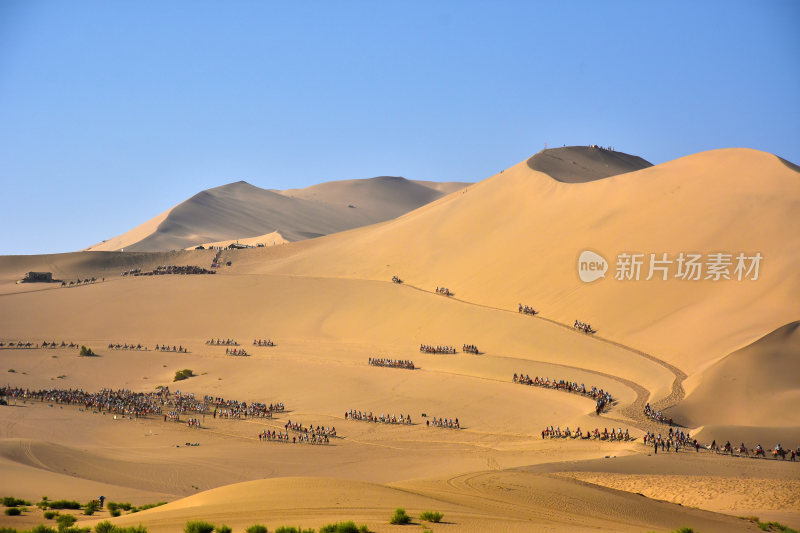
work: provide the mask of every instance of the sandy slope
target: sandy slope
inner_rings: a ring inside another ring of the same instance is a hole
[[[746,530],[742,521],[660,502],[645,502],[638,496],[546,477],[504,472],[487,472],[465,478],[457,477],[445,483],[411,483],[389,486],[322,478],[289,478],[259,481],[220,488],[147,512],[146,521],[152,531],[174,531],[182,525],[187,517],[199,517],[217,523],[224,522],[240,529],[254,523],[264,523],[271,529],[281,525],[294,524],[317,527],[327,522],[350,519],[368,524],[373,531],[401,531],[414,526],[389,526],[387,522],[395,507],[404,507],[413,517],[423,510],[437,509],[445,514],[444,523],[431,526],[437,531],[529,531],[546,529],[552,531],[640,531],[647,527],[670,528],[689,522],[706,532]],[[577,502],[596,511],[589,516],[574,511]],[[142,515],[117,521],[130,525],[146,517]]]
[[[787,427],[800,427],[800,413],[788,407],[797,404],[800,399],[798,384],[800,373],[800,322],[794,322],[779,328],[746,347],[736,351],[725,357],[706,370],[691,378],[696,385],[684,401],[670,411],[675,417],[688,422],[693,426],[710,425],[721,425],[762,426],[768,423],[780,422]],[[761,395],[754,395],[752,391],[762,391]]]
[[[772,513],[798,526],[795,492],[799,463],[724,457],[704,451],[652,456],[642,444],[540,439],[542,426],[628,427],[636,437],[644,430],[667,431],[641,418],[645,401],[672,406],[688,391],[681,422],[705,439],[745,434],[747,446],[778,437],[787,446],[797,446],[798,419],[781,408],[781,398],[795,398],[796,321],[798,240],[791,223],[800,205],[798,173],[773,156],[749,150],[721,150],[586,183],[562,183],[523,163],[388,222],[282,246],[224,252],[222,259],[233,263],[212,276],[119,277],[119,271],[162,264],[210,264],[213,250],[151,254],[102,252],[0,258],[0,340],[72,340],[94,347],[101,357],[81,358],[72,350],[0,350],[0,367],[8,383],[22,387],[154,389],[155,385],[249,401],[285,401],[290,411],[271,421],[206,420],[201,431],[158,419],[130,420],[37,402],[0,408],[0,490],[38,499],[45,484],[50,497],[81,497],[101,489],[110,499],[177,500],[172,505],[118,520],[125,523],[145,522],[152,531],[176,531],[188,518],[203,518],[240,527],[250,523],[318,525],[341,518],[367,522],[376,531],[400,531],[386,523],[393,507],[404,504],[413,514],[428,508],[445,511],[447,523],[433,528],[455,531],[640,531],[691,526],[700,531],[754,530],[749,522],[657,501],[664,499],[734,514]],[[760,251],[766,258],[757,282],[616,281],[609,278],[586,286],[576,276],[577,253],[588,247],[612,259],[619,251]],[[590,398],[510,383],[514,371],[572,380],[609,389],[618,400],[609,412],[596,417]],[[327,447],[260,443],[254,435],[265,428],[280,430],[288,419],[337,427],[340,437]],[[384,412],[461,418],[463,430],[375,425],[344,420],[343,413],[349,408]],[[77,288],[13,284],[26,270],[49,270],[62,279],[107,274],[105,282]],[[190,354],[107,350],[108,342],[170,343],[188,347]],[[418,352],[419,344],[478,344],[482,355],[429,355]],[[234,337],[253,355],[238,359],[204,343],[209,337]],[[370,367],[365,361],[372,355],[415,360],[415,371]],[[731,373],[747,378],[747,387],[731,393],[729,407],[717,401]],[[579,333],[569,326],[578,317],[601,330],[595,337]],[[184,367],[199,375],[176,385],[171,377]],[[264,349],[248,346],[253,338],[272,338],[278,346]],[[517,314],[518,302],[542,310],[538,318]],[[436,285],[454,290],[453,299],[432,293]],[[311,201],[263,191],[288,202]],[[772,393],[781,389],[760,408],[754,401]],[[250,195],[245,185],[226,194]],[[394,273],[405,279],[401,286],[388,281]]]
[[[295,241],[336,232],[393,218],[467,185],[463,183],[444,183],[432,185],[427,182],[416,182],[397,177],[379,177],[365,180],[350,180],[324,183],[303,189],[280,191],[265,190],[241,181],[203,191],[182,203],[122,235],[87,248],[92,251],[113,251],[125,248],[130,251],[147,251],[181,249],[207,243],[249,238],[277,232],[286,240]]]
[[[528,159],[527,166],[533,170],[545,173],[559,181],[567,183],[581,183],[609,177],[639,170],[652,166],[652,164],[637,156],[595,147],[571,146],[567,147],[544,150]]]
[[[213,242],[200,243],[200,245],[206,248],[211,247],[226,247],[234,243],[250,246],[271,246],[289,243],[278,231],[274,231],[267,234],[246,238],[238,239],[230,239]],[[186,249],[196,249],[196,246],[192,246]]]
[[[427,289],[447,285],[459,298],[508,310],[523,302],[542,310],[542,316],[571,324],[576,318],[593,324],[602,336],[654,353],[691,374],[796,317],[796,302],[800,300],[800,280],[795,269],[800,243],[791,223],[800,213],[800,175],[769,154],[740,148],[702,153],[627,174],[580,184],[561,183],[522,164],[392,221],[331,236],[279,252],[241,256],[242,272],[270,272],[385,280],[397,273],[409,283]],[[649,273],[645,264],[640,281],[613,280],[617,255],[624,252],[668,254],[674,261],[681,252],[708,254],[719,252],[763,254],[758,280],[685,281],[674,277],[678,267],[673,263],[669,280],[645,279]],[[611,264],[605,279],[586,285],[577,277],[577,261],[582,249],[600,252]]]

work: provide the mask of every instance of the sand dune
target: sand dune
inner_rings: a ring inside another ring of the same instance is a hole
[[[447,285],[459,299],[511,310],[520,302],[539,308],[544,316],[570,325],[576,318],[592,324],[600,335],[656,354],[690,374],[795,318],[800,285],[795,266],[800,243],[788,220],[796,219],[800,210],[800,176],[772,155],[751,150],[733,149],[702,153],[638,171],[578,185],[562,183],[529,168],[525,162],[392,221],[331,236],[270,255],[241,255],[242,272],[265,272],[387,280],[396,273],[413,285],[427,289]],[[657,277],[649,281],[646,262],[637,281],[613,280],[618,253],[665,254],[674,261],[681,252],[707,255],[719,252],[753,255],[758,251],[764,257],[757,280],[688,281],[674,278],[678,267],[673,262],[668,281]],[[595,250],[610,262],[606,279],[590,284],[582,283],[577,275],[577,259],[582,250]]]
[[[122,235],[87,248],[91,251],[114,251],[124,248],[130,251],[152,251],[182,249],[206,243],[252,238],[277,232],[286,240],[295,241],[319,236],[394,218],[466,185],[461,183],[443,183],[433,187],[424,182],[417,182],[395,177],[380,177],[372,179],[331,182],[302,189],[274,191],[259,188],[242,181],[203,191],[177,206]],[[273,237],[269,243],[277,242]]]
[[[781,327],[750,345],[732,353],[690,379],[695,385],[689,396],[669,412],[694,426],[715,425],[763,426],[768,419],[773,424],[796,429],[800,426],[800,412],[786,407],[797,404],[800,399],[800,389],[798,381],[800,374],[800,322],[793,322]]]
[[[497,175],[384,222],[286,245],[223,252],[221,260],[233,262],[215,275],[119,277],[122,270],[172,264],[207,266],[216,252],[204,249],[173,252],[99,252],[0,258],[0,340],[76,341],[97,349],[99,358],[78,357],[74,349],[0,350],[6,381],[18,387],[152,390],[157,386],[248,401],[285,401],[290,411],[270,420],[205,420],[201,431],[158,419],[126,419],[39,402],[0,408],[0,487],[31,499],[41,496],[26,476],[48,485],[50,497],[71,497],[71,478],[78,492],[100,490],[144,503],[164,498],[175,501],[165,507],[118,519],[119,523],[146,523],[152,532],[177,530],[190,517],[241,527],[261,520],[270,526],[299,523],[311,528],[340,518],[366,522],[375,531],[398,531],[386,523],[393,507],[404,505],[414,514],[429,508],[443,511],[448,522],[434,527],[454,531],[646,531],[690,526],[704,532],[754,530],[746,521],[656,500],[665,499],[733,514],[774,513],[796,523],[797,463],[725,457],[705,451],[653,456],[643,444],[540,438],[543,426],[629,428],[634,437],[668,430],[642,418],[645,402],[673,409],[677,420],[702,439],[744,438],[747,445],[795,434],[800,423],[789,411],[800,393],[796,377],[798,277],[795,273],[800,244],[791,223],[800,208],[800,174],[774,156],[751,150],[718,150],[636,170],[637,161],[623,154],[571,149],[534,158],[554,175],[532,169],[526,160]],[[330,214],[369,209],[336,204],[359,187],[381,186],[374,213],[387,209],[397,186],[429,199],[422,186],[384,177],[371,184],[325,184],[303,191],[264,191],[242,183],[209,191],[174,209],[142,243],[225,242],[192,222],[210,213],[238,232],[246,225],[231,206],[252,200],[244,217],[257,216],[259,199],[280,207],[299,235]],[[757,281],[614,281],[614,258],[621,252],[760,252],[765,258]],[[256,432],[283,429],[288,420],[336,427],[340,435],[330,447],[258,442]],[[596,415],[593,400],[580,395],[511,383],[513,372],[570,380],[611,391],[616,401],[609,411]],[[63,279],[106,275],[106,282],[75,288],[13,283],[27,270],[46,270]],[[577,278],[577,257],[586,248],[602,254],[613,264],[604,279],[586,285]],[[410,413],[417,424],[403,427],[344,420],[346,409]],[[106,350],[108,342],[166,343],[187,346],[189,353]],[[419,353],[419,344],[478,344],[482,354],[435,355]],[[208,337],[236,338],[252,353],[249,357],[226,357],[224,348],[205,344]],[[414,371],[368,366],[369,356],[415,360]],[[461,431],[427,427],[431,416],[460,417]],[[593,337],[570,327],[576,317],[599,329]],[[192,368],[197,376],[174,384],[175,370]],[[516,312],[521,302],[542,312],[534,318]],[[276,347],[250,347],[253,338],[273,338]],[[570,153],[581,172],[559,167]],[[434,294],[437,285],[454,290],[453,298]],[[314,204],[314,217],[296,206]],[[267,235],[282,228],[266,228],[251,235]],[[369,189],[350,197],[369,199]]]
[[[609,177],[639,170],[652,166],[652,164],[639,157],[598,147],[570,146],[545,150],[533,156],[527,160],[527,164],[530,169],[544,173],[561,182],[570,183],[581,183]]]
[[[318,527],[327,522],[353,519],[358,523],[366,523],[373,532],[398,531],[403,527],[389,526],[387,522],[395,507],[403,507],[413,516],[424,510],[437,509],[445,514],[444,523],[433,526],[438,531],[530,531],[544,528],[551,531],[641,531],[646,528],[671,529],[689,522],[706,532],[747,530],[747,524],[740,520],[654,501],[646,502],[639,496],[554,478],[516,473],[493,472],[462,478],[455,478],[448,483],[434,484],[417,483],[389,486],[322,478],[287,478],[258,481],[219,488],[148,511],[141,515],[115,520],[122,524],[135,524],[145,520],[152,532],[174,531],[182,526],[188,518],[199,518],[218,523],[224,522],[238,529],[254,523],[263,523],[271,530],[281,525],[300,524],[306,527]],[[592,516],[584,517],[574,512],[574,504],[579,501],[585,507],[597,510]]]
[[[238,244],[248,246],[271,246],[289,243],[280,232],[275,231],[267,234],[246,238],[228,239],[220,241],[200,243],[198,246],[201,246],[205,248],[214,247],[227,247],[232,244]],[[186,249],[196,249],[197,246],[192,246]]]

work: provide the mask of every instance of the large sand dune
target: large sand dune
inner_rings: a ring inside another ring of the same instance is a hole
[[[728,355],[709,368],[693,377],[691,381],[697,384],[684,401],[671,411],[675,417],[685,420],[693,426],[720,425],[763,426],[768,421],[789,427],[800,428],[800,412],[790,407],[798,404],[800,396],[800,323],[796,321],[779,328],[750,345]]]
[[[265,190],[241,181],[204,191],[124,234],[87,248],[92,251],[113,251],[123,249],[130,251],[159,251],[180,249],[204,244],[250,238],[277,232],[286,240],[295,241],[327,234],[394,218],[466,185],[452,182],[432,185],[428,182],[416,182],[397,177],[380,177],[370,179],[329,182],[302,189],[282,191]],[[270,244],[277,241],[268,238]]]
[[[461,300],[512,310],[521,302],[541,310],[543,316],[570,325],[576,319],[591,323],[601,335],[657,355],[690,374],[797,317],[800,281],[795,269],[800,243],[791,221],[800,217],[800,175],[772,155],[751,150],[733,149],[702,153],[638,171],[581,184],[561,183],[544,174],[531,170],[525,162],[392,221],[331,236],[269,255],[242,255],[239,264],[243,272],[268,272],[384,280],[396,273],[414,286],[430,289],[447,285]],[[620,253],[655,254],[659,260],[665,252],[673,263],[681,252],[707,255],[720,252],[763,256],[758,279],[689,281],[676,278],[675,262],[665,282],[659,273],[649,281],[646,261],[638,281],[615,281],[615,260]],[[577,277],[577,258],[583,249],[597,251],[610,262],[606,278],[587,285]]]
[[[639,170],[627,155],[627,173],[608,177],[609,160],[625,154],[562,150],[555,156],[580,155],[583,183],[569,183],[560,169],[546,175],[524,163],[386,222],[281,246],[223,251],[222,262],[232,262],[214,275],[120,277],[119,271],[169,264],[209,266],[215,251],[99,252],[0,258],[0,340],[75,341],[95,348],[100,357],[87,358],[67,349],[0,349],[6,382],[18,387],[153,390],[157,385],[247,401],[285,401],[290,411],[270,420],[205,420],[200,431],[156,418],[130,419],[35,402],[0,408],[0,489],[19,497],[38,498],[45,484],[50,497],[86,497],[99,490],[111,499],[174,500],[170,505],[117,520],[122,523],[145,523],[154,531],[176,531],[190,517],[243,527],[251,523],[320,525],[333,520],[356,519],[379,531],[398,531],[386,523],[393,507],[443,510],[450,531],[621,531],[668,530],[686,525],[701,531],[754,530],[749,522],[656,500],[660,499],[731,514],[761,514],[800,525],[796,489],[798,463],[718,456],[705,450],[655,455],[641,444],[540,438],[543,426],[628,428],[634,436],[668,430],[642,417],[645,402],[670,410],[682,427],[703,439],[742,439],[750,446],[775,439],[794,447],[800,423],[787,409],[797,402],[798,238],[791,223],[800,210],[800,174],[773,155],[740,149],[707,152]],[[613,259],[622,251],[665,253],[759,252],[765,257],[757,281],[613,280]],[[336,427],[340,435],[329,447],[261,442],[254,435],[265,429],[282,430],[288,419]],[[513,372],[572,380],[612,392],[616,401],[609,411],[596,416],[593,400],[574,394],[511,383]],[[587,285],[577,277],[577,257],[585,248],[603,254],[612,264],[606,278]],[[341,202],[339,186],[327,184],[303,191],[262,191],[271,202],[316,202],[315,195]],[[61,279],[96,276],[106,281],[82,287],[13,283],[29,270],[48,270]],[[411,414],[417,425],[393,426],[344,420],[346,409]],[[109,342],[166,343],[188,347],[189,353],[108,350]],[[420,354],[419,344],[477,344],[482,354]],[[232,358],[206,339],[237,338],[252,355]],[[415,360],[416,371],[368,366],[370,356]],[[460,417],[462,430],[426,427],[431,416]],[[260,196],[244,183],[220,193],[220,197]],[[576,317],[599,329],[593,337],[571,328]],[[192,368],[197,376],[173,384],[176,369]],[[516,312],[519,302],[541,311],[535,318]],[[272,338],[276,347],[250,347],[253,338]],[[451,288],[453,298],[434,294],[437,285]],[[197,217],[199,204],[187,207],[188,219]],[[206,209],[222,205],[207,197]],[[399,183],[382,179],[388,191]]]

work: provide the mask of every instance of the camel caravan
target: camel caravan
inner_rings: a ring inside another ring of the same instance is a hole
[[[438,287],[437,285],[436,290],[436,294],[444,295],[449,297],[454,295],[454,292],[450,291],[448,288],[442,287]]]
[[[524,305],[520,303],[518,306],[518,312],[524,314],[525,314],[533,316],[539,313],[534,309],[534,308],[527,305]]]
[[[226,355],[235,356],[249,356],[249,354],[244,349],[240,348],[239,349],[235,348],[226,348],[225,353]]]
[[[268,347],[273,347],[275,346],[274,342],[269,339],[260,340],[258,339],[254,339],[253,342],[253,346]]]
[[[52,349],[59,348],[80,348],[79,344],[72,342],[66,343],[68,342],[61,340],[63,341],[59,344],[54,341],[50,342],[44,341],[40,344],[42,348],[48,348]],[[0,347],[2,347],[2,343],[0,341]]]
[[[629,431],[626,427],[624,433],[621,427],[616,430],[612,427],[610,433],[606,427],[602,432],[598,428],[584,432],[579,427],[575,430],[571,431],[568,426],[563,432],[560,427],[555,427],[552,426],[544,428],[541,433],[543,439],[569,438],[571,439],[617,441],[621,442],[626,441],[635,440],[630,437]]]
[[[658,454],[659,449],[662,453],[672,452],[677,453],[681,450],[692,449],[697,453],[702,449],[711,452],[739,457],[751,457],[751,452],[753,458],[767,458],[767,451],[759,444],[749,450],[743,441],[739,446],[733,446],[729,440],[723,445],[718,445],[715,439],[711,444],[705,445],[692,438],[689,433],[670,427],[667,435],[656,434],[648,431],[643,437],[644,445],[653,446],[654,454]],[[787,450],[779,443],[769,452],[774,460],[780,458],[784,461],[788,455],[791,461],[795,461],[800,452],[800,445],[796,450],[792,449]]]
[[[10,341],[6,343],[0,341],[0,348],[23,349],[38,349],[39,345],[35,343],[28,341]]]
[[[413,361],[407,360],[396,360],[385,358],[376,358],[370,357],[368,360],[369,365],[374,366],[397,368],[407,369],[414,370],[415,368]]]
[[[345,420],[351,420],[387,424],[412,425],[410,414],[408,414],[404,417],[402,413],[398,415],[393,415],[385,414],[375,415],[370,411],[369,413],[350,409],[352,410],[345,412]]]
[[[800,446],[795,449],[785,449],[779,442],[772,450],[765,450],[759,443],[750,451],[743,442],[738,446],[734,446],[728,441],[722,446],[718,445],[715,439],[710,445],[704,446],[699,445],[695,440],[693,443],[696,451],[699,452],[700,447],[718,454],[726,454],[731,456],[744,457],[750,458],[752,453],[752,458],[767,458],[767,452],[776,460],[779,458],[784,461],[788,455],[791,461],[796,461],[798,456],[800,456]]]
[[[328,435],[307,434],[303,434],[290,437],[289,432],[284,433],[280,431],[274,431],[264,430],[257,435],[260,442],[277,442],[297,444],[324,445],[328,445],[330,442]]]
[[[146,418],[151,415],[164,416],[164,421],[182,422],[181,415],[192,415],[213,414],[214,418],[244,419],[251,418],[271,418],[273,412],[280,412],[286,409],[283,404],[269,404],[254,402],[249,403],[235,400],[206,396],[201,400],[192,393],[171,392],[168,387],[145,393],[122,390],[103,389],[99,392],[91,393],[74,389],[53,389],[35,390],[6,387],[0,387],[0,397],[6,397],[13,400],[46,402],[51,404],[74,405],[82,411],[106,412],[136,418]]]
[[[584,384],[563,380],[552,380],[536,376],[532,379],[529,375],[517,374],[513,374],[513,382],[524,385],[537,386],[576,393],[592,398],[596,401],[596,415],[602,413],[604,409],[611,406],[613,402],[613,398],[610,393],[594,386],[587,388]]]
[[[392,282],[396,284],[402,284],[403,282],[403,280],[399,278],[399,277],[395,275],[396,276],[392,276]]]
[[[658,423],[667,424],[671,427],[674,423],[673,419],[664,414],[660,411],[656,411],[655,409],[651,407],[650,403],[648,402],[645,407],[643,412],[646,417],[653,421]]]
[[[455,348],[451,346],[438,346],[420,344],[420,352],[424,353],[435,354],[456,354],[457,352]]]
[[[271,419],[274,413],[285,412],[285,405],[281,402],[277,402],[268,404],[264,403],[256,402],[247,403],[234,400],[226,400],[221,397],[214,397],[207,394],[202,401],[206,404],[214,407],[214,418],[264,418]]]
[[[319,426],[313,427],[315,426],[305,427],[299,422],[293,422],[290,420],[285,424],[284,428],[287,432],[291,431],[307,435],[314,435],[318,437],[336,437],[337,433],[335,427]]]
[[[215,271],[206,269],[202,267],[194,265],[177,266],[171,265],[159,266],[151,271],[144,272],[140,269],[133,270],[128,273],[123,272],[122,275],[139,276],[181,275],[217,274]]]
[[[658,453],[659,447],[663,453],[673,451],[677,453],[680,449],[689,448],[699,452],[699,449],[702,447],[696,439],[692,439],[689,432],[674,430],[671,426],[667,435],[662,436],[661,433],[656,434],[648,431],[643,437],[643,441],[645,445],[654,447],[654,453]]]
[[[574,323],[573,328],[583,332],[587,334],[595,334],[597,331],[593,329],[590,324],[582,322],[576,319]]]
[[[69,282],[61,280],[61,287],[72,287],[84,285],[94,284],[97,280],[94,276],[90,278],[86,278],[82,279],[79,278],[75,280],[70,280]],[[103,279],[104,282],[104,278]]]
[[[430,420],[426,420],[426,426],[429,427],[433,426],[434,427],[452,429],[461,429],[460,423],[458,418],[453,419],[443,418],[441,417],[437,419],[434,415]]]
[[[206,341],[206,345],[219,346],[239,346],[238,342],[232,339],[224,339],[218,338],[220,339],[211,339]]]
[[[155,344],[155,351],[168,352],[189,353],[186,347],[179,346],[174,345],[171,347],[165,344]]]
[[[140,344],[126,343],[112,343],[114,342],[108,344],[108,349],[121,350],[146,351],[148,351],[148,346]],[[155,349],[158,350],[158,347]]]
[[[461,347],[463,352],[478,355],[480,354],[479,350],[476,345],[469,344],[465,344]]]

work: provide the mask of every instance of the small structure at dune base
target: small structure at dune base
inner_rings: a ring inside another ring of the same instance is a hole
[[[32,272],[27,272],[25,276],[22,280],[23,283],[27,283],[40,282],[50,283],[54,281],[51,272]]]

